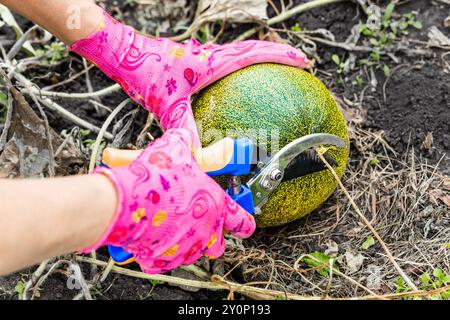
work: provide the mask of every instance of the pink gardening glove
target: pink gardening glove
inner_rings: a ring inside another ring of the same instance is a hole
[[[171,129],[153,143],[129,166],[112,169],[98,167],[93,174],[105,174],[113,182],[118,195],[119,203],[115,219],[99,242],[92,247],[82,251],[86,253],[106,245],[119,246],[132,253],[144,272],[149,273],[161,273],[175,268],[181,265],[191,265],[203,255],[212,258],[217,258],[223,254],[225,247],[223,229],[242,239],[249,236],[255,231],[255,222],[252,216],[235,203],[221,188],[217,183],[200,170],[194,159],[191,150],[193,133],[186,129]]]
[[[184,43],[176,43],[170,40],[162,38],[152,39],[136,32],[132,27],[119,23],[105,12],[104,21],[99,30],[87,38],[74,43],[70,49],[85,57],[94,63],[121,86],[131,97],[150,111],[156,114],[164,128],[188,128],[194,130],[195,124],[193,117],[183,117],[184,112],[191,112],[190,103],[190,96],[215,81],[237,70],[253,64],[268,62],[290,65],[305,68],[309,62],[306,57],[301,51],[286,45],[260,41],[247,41],[225,45],[203,45],[192,39]],[[199,148],[199,141],[195,138],[194,145]]]

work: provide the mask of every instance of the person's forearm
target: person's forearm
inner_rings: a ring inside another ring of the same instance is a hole
[[[94,0],[0,0],[0,3],[8,7],[12,10],[41,26],[53,34],[62,41],[69,45],[88,36],[98,28],[102,21],[102,9],[96,5]]]
[[[72,252],[89,247],[99,240],[113,219],[116,208],[117,197],[113,186],[106,176],[96,174],[85,176],[52,179],[30,180],[0,180],[0,275],[15,271],[39,262],[47,258]]]

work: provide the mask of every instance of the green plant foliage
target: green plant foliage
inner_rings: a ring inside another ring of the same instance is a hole
[[[208,25],[205,25],[200,28],[195,35],[195,39],[199,41],[199,42],[203,44],[207,43],[211,35],[210,29]]]
[[[304,257],[302,260],[305,263],[311,268],[319,268],[315,270],[316,272],[323,276],[328,276],[330,269],[329,271],[329,266],[331,257],[323,253],[316,251]],[[339,271],[339,269],[335,262],[333,262],[333,269]],[[319,267],[324,267],[322,268]]]
[[[21,280],[19,280],[16,285],[14,291],[18,294],[19,298],[20,299],[21,299],[25,290],[25,286],[26,286],[25,282],[24,282]]]
[[[341,74],[344,70],[345,64],[341,61],[340,57],[336,54],[333,54],[332,57],[332,61],[336,64],[338,68],[336,72],[339,74]]]
[[[450,275],[439,268],[435,268],[431,276],[429,273],[423,273],[420,277],[421,284],[419,288],[420,290],[429,291],[436,290],[444,287],[450,285]],[[395,281],[396,292],[399,293],[410,292],[411,288],[404,282],[403,278],[399,277]],[[438,300],[450,300],[450,289],[439,293],[431,295],[431,298]],[[419,300],[423,298],[416,296],[417,297],[412,297],[406,297],[403,299],[412,300]]]
[[[93,146],[96,140],[94,139],[89,138],[91,131],[90,130],[80,129],[80,133],[82,140],[83,146],[84,146],[89,149],[90,148]]]
[[[295,32],[299,32],[303,30],[297,22],[295,25],[291,27],[291,31]]]
[[[353,85],[358,87],[359,88],[363,88],[364,84],[364,79],[359,75],[354,78],[356,79],[352,81],[352,83]]]
[[[374,238],[370,235],[369,235],[361,246],[362,249],[365,250],[369,249],[369,248],[375,244],[375,242]]]
[[[42,64],[43,63],[47,65],[55,65],[60,63],[65,59],[68,57],[69,53],[66,47],[63,43],[59,42],[52,42],[51,44],[47,45],[45,45],[43,49],[39,49],[35,51],[37,51],[37,55],[41,57]]]
[[[386,6],[381,22],[376,26],[370,26],[367,24],[361,24],[360,31],[361,35],[367,39],[368,43],[372,49],[372,51],[367,59],[360,60],[360,63],[370,66],[375,66],[382,69],[387,78],[390,74],[390,70],[388,66],[381,61],[383,54],[394,47],[394,42],[399,36],[408,34],[408,30],[412,27],[420,30],[423,26],[421,22],[417,20],[413,13],[405,13],[398,18],[394,19],[393,14],[395,11],[395,3],[390,3]]]
[[[156,286],[160,284],[164,284],[166,282],[159,280],[149,279],[149,281],[154,289],[155,285]]]
[[[8,95],[4,92],[0,92],[0,123],[4,123],[6,119],[6,115],[8,102]]]

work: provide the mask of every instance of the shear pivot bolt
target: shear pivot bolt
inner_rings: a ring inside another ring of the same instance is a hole
[[[264,180],[261,185],[262,187],[263,188],[267,190],[273,189],[272,188],[272,183],[271,185],[270,181],[266,180]]]
[[[278,169],[274,169],[271,173],[270,178],[274,181],[280,181],[282,178],[282,172]]]
[[[259,161],[257,164],[257,168],[260,169],[262,169],[264,166],[265,165],[264,162]]]

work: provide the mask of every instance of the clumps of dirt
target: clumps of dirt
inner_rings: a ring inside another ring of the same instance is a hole
[[[422,65],[406,65],[387,80],[386,91],[386,102],[380,104],[379,108],[372,107],[368,114],[369,118],[365,126],[386,131],[386,139],[397,152],[404,153],[413,147],[417,150],[422,150],[423,154],[437,163],[443,156],[442,168],[448,168],[447,164],[450,164],[450,75],[444,72],[440,65],[427,63]],[[424,144],[425,139],[430,133],[433,138],[433,143],[428,145]]]

